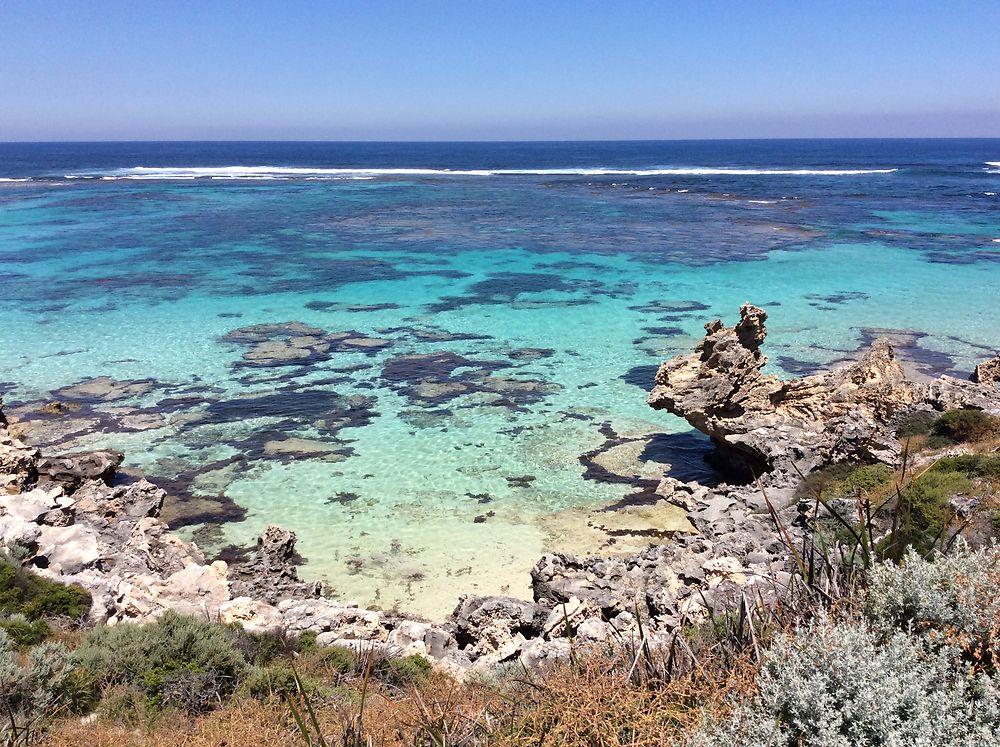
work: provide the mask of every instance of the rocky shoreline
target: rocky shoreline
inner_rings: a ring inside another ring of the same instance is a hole
[[[948,376],[920,382],[907,376],[887,341],[877,340],[861,360],[804,378],[784,380],[763,373],[766,312],[746,304],[734,328],[712,321],[694,352],[668,360],[658,370],[648,404],[680,416],[711,438],[733,484],[707,485],[665,477],[643,494],[642,501],[682,507],[694,529],[632,556],[583,559],[561,553],[544,554],[531,572],[533,601],[499,596],[462,596],[449,620],[429,623],[326,598],[320,585],[300,580],[296,571],[295,534],[272,525],[246,559],[209,562],[196,545],[178,539],[159,517],[166,492],[145,479],[131,480],[117,472],[123,455],[105,450],[49,457],[12,435],[0,409],[0,539],[40,574],[85,588],[93,597],[91,624],[149,620],[168,609],[244,625],[249,629],[316,633],[320,645],[378,646],[391,653],[424,655],[457,675],[517,660],[529,669],[568,656],[572,646],[598,644],[643,635],[653,644],[666,641],[677,628],[737,603],[749,594],[766,602],[777,599],[789,576],[789,554],[770,513],[772,507],[795,542],[810,530],[795,494],[803,475],[837,462],[899,464],[901,447],[895,431],[902,417],[916,410],[941,411],[965,407],[1000,413],[1000,357],[979,365],[969,382]],[[296,345],[290,354],[314,355],[317,346]],[[258,347],[274,341],[253,339]]]

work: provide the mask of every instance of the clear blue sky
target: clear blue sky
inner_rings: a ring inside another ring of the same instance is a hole
[[[147,139],[544,139],[885,136],[1000,136],[1000,0],[730,1],[533,0],[273,1],[240,0],[0,0],[0,140]]]

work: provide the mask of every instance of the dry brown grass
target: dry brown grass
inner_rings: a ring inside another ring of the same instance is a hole
[[[359,719],[362,742],[375,747],[408,747],[413,745],[522,747],[548,745],[564,747],[661,747],[698,723],[703,708],[724,709],[724,696],[750,691],[756,669],[749,659],[731,668],[699,671],[666,683],[636,680],[626,659],[595,655],[551,669],[543,678],[517,674],[492,681],[459,682],[438,673],[404,689],[372,684],[360,714],[359,681],[345,682],[311,698],[324,737],[330,745],[354,745],[344,730]],[[78,718],[60,720],[51,731],[47,743],[55,747],[140,747],[256,747],[305,746],[285,703],[275,698],[265,703],[240,697],[219,711],[195,718],[179,714],[163,714],[143,726],[131,727],[100,720],[89,723]],[[322,686],[337,684],[329,679]]]
[[[721,709],[724,696],[750,685],[755,667],[748,665],[734,668],[740,677],[727,676],[720,672],[713,676],[701,672],[660,685],[652,682],[636,684],[618,667],[608,672],[608,662],[593,658],[578,666],[566,666],[554,671],[543,680],[522,680],[519,687],[505,693],[509,707],[494,744],[516,747],[544,744],[586,747],[635,747],[667,744],[700,722],[703,707],[712,704]]]
[[[270,745],[275,747],[298,746],[302,744],[291,722],[287,708],[283,703],[274,701],[268,703],[239,699],[223,709],[195,719],[179,714],[164,714],[153,723],[139,727],[131,727],[100,720],[89,723],[78,718],[62,720],[51,730],[46,744],[58,747],[251,747],[258,745]]]

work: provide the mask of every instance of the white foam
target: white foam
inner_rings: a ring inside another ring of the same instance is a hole
[[[17,182],[26,182],[31,180],[28,178],[0,178],[0,182],[10,183]]]
[[[998,162],[986,162],[986,165],[993,167],[1000,168],[1000,161],[996,161]]]
[[[82,172],[64,175],[68,179],[93,178],[143,180],[189,180],[202,178],[216,180],[289,179],[351,179],[368,180],[381,177],[443,177],[450,176],[473,177],[518,176],[629,176],[635,177],[664,176],[851,176],[894,173],[897,169],[786,169],[782,168],[762,169],[715,167],[669,167],[642,169],[589,168],[535,169],[445,169],[423,168],[325,168],[266,166],[227,166],[223,167],[139,167],[93,172]]]

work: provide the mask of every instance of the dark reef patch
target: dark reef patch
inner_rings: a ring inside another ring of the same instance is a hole
[[[642,327],[643,331],[655,336],[680,336],[686,334],[684,330],[675,326],[654,326],[650,327]]]
[[[329,359],[336,352],[360,352],[371,356],[392,344],[391,340],[370,337],[357,331],[327,332],[323,329],[295,321],[290,322],[258,324],[232,330],[219,338],[220,342],[246,348],[241,360],[233,364],[233,368],[263,368],[293,366],[309,366]]]
[[[311,310],[326,311],[343,311],[351,313],[363,313],[380,311],[385,310],[393,310],[402,308],[399,304],[393,303],[361,304],[352,304],[336,302],[320,301],[311,301],[304,304],[304,308]]]
[[[858,349],[859,353],[868,349],[876,339],[885,338],[890,340],[897,356],[904,365],[920,375],[934,377],[944,374],[967,378],[969,373],[956,370],[954,358],[944,352],[932,350],[923,346],[922,341],[929,336],[924,331],[881,328],[862,328],[861,333],[862,337]]]
[[[554,349],[548,348],[519,348],[508,351],[506,354],[510,359],[518,361],[532,361],[551,357],[555,353]]]
[[[624,374],[620,378],[627,383],[638,387],[647,393],[652,388],[655,375],[659,367],[658,365],[639,365],[630,369]]]
[[[347,505],[356,501],[360,498],[359,494],[351,492],[339,492],[332,496],[326,499],[326,503],[333,504]]]
[[[423,325],[419,326],[405,327],[399,326],[374,330],[381,335],[395,335],[398,339],[419,342],[445,342],[486,340],[493,339],[491,335],[463,332],[453,332],[435,327]]]
[[[830,294],[820,294],[814,293],[805,295],[804,298],[808,300],[810,306],[824,310],[832,310],[835,305],[843,305],[852,301],[869,299],[870,295],[866,293],[858,291],[840,291]]]
[[[507,361],[470,359],[449,350],[434,353],[401,355],[388,359],[382,367],[381,382],[415,402],[423,404],[441,404],[463,395],[475,393],[487,393],[498,396],[491,404],[516,409],[535,402],[556,389],[557,385],[533,379],[519,379],[493,375],[498,371],[512,367]]]
[[[810,375],[819,371],[825,367],[820,363],[798,359],[787,355],[780,355],[775,359],[781,369],[789,374],[799,377]]]
[[[709,306],[697,301],[689,301],[673,302],[656,300],[647,304],[630,306],[628,308],[635,311],[654,314],[670,314],[679,315],[708,310]]]
[[[486,279],[471,284],[461,296],[443,296],[439,302],[428,305],[428,311],[434,313],[457,310],[470,305],[502,305],[513,304],[522,294],[559,293],[576,293],[582,288],[580,283],[569,280],[559,275],[544,273],[530,273],[504,272],[491,275]],[[591,281],[581,285],[585,287],[594,285]]]
[[[529,488],[533,482],[535,482],[537,478],[532,475],[525,475],[521,476],[507,476],[505,479],[509,487],[520,488]]]

